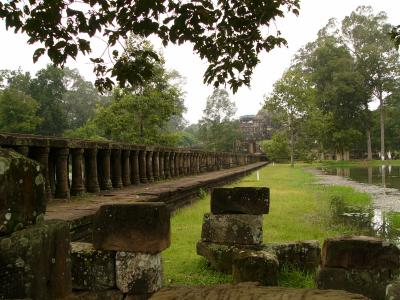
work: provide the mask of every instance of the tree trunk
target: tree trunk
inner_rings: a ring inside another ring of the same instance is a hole
[[[293,131],[291,131],[290,144],[290,155],[291,163],[291,167],[294,167],[294,135]]]
[[[367,138],[367,158],[368,160],[372,160],[372,147],[371,136],[371,132],[370,128],[367,128],[366,132]]]
[[[380,122],[381,148],[381,159],[382,161],[385,160],[385,148],[384,123],[384,102],[382,92],[379,93],[380,109]]]

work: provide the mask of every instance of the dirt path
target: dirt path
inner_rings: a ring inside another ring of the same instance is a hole
[[[400,212],[400,192],[398,189],[390,188],[385,188],[374,185],[372,185],[356,182],[341,176],[330,175],[324,174],[321,170],[309,168],[306,169],[306,171],[311,173],[315,175],[317,179],[318,184],[328,185],[332,185],[347,186],[352,188],[357,191],[366,193],[370,194],[373,200],[373,206],[375,209],[379,209],[384,212],[393,211]]]

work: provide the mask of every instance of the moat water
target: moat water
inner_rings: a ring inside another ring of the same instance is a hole
[[[374,203],[366,204],[350,204],[340,198],[333,198],[331,201],[332,221],[337,224],[345,224],[351,226],[357,234],[374,235],[388,239],[393,241],[400,246],[400,212],[396,209],[382,209]],[[334,175],[344,177],[352,181],[357,182],[371,186],[378,186],[381,193],[372,195],[374,199],[379,198],[379,201],[383,201],[387,198],[395,199],[396,202],[400,203],[400,166],[392,166],[387,164],[385,165],[370,167],[332,168],[322,168],[323,172],[328,175]]]

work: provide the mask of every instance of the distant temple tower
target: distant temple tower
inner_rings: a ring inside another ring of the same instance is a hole
[[[255,115],[244,115],[239,118],[240,130],[243,136],[244,142],[239,146],[243,151],[247,151],[249,153],[260,153],[261,151],[260,147],[257,142],[271,138],[273,129],[272,124],[271,115],[265,110],[261,110]]]

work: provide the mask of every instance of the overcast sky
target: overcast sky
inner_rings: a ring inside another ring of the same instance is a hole
[[[400,24],[400,0],[301,0],[300,16],[288,15],[282,19],[277,20],[276,25],[288,42],[288,48],[278,48],[269,53],[261,53],[260,58],[261,62],[256,68],[252,78],[251,88],[243,87],[232,97],[238,106],[237,116],[248,114],[254,114],[262,107],[263,96],[271,91],[273,83],[280,78],[285,69],[289,67],[292,56],[302,46],[316,38],[318,30],[326,24],[329,19],[333,17],[341,20],[360,5],[371,5],[376,12],[383,11],[387,13],[390,23]],[[185,93],[185,103],[187,110],[185,117],[189,122],[194,123],[200,119],[205,105],[207,96],[211,93],[212,87],[203,85],[203,74],[206,68],[206,63],[193,53],[191,45],[187,44],[179,46],[171,45],[162,50],[165,56],[167,68],[176,70],[185,77],[186,82],[184,86]],[[0,69],[16,69],[20,67],[25,70],[35,73],[38,69],[42,68],[49,62],[47,58],[42,58],[34,65],[31,60],[35,47],[26,44],[26,36],[5,31],[4,21],[0,26]],[[87,58],[78,57],[77,61],[70,61],[68,65],[71,68],[76,68],[89,80],[93,81],[92,66]]]

